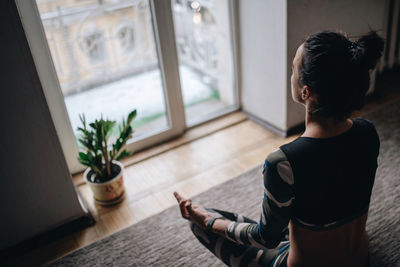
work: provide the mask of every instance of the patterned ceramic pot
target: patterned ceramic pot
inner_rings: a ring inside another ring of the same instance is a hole
[[[122,201],[124,193],[123,176],[123,170],[124,172],[123,166],[120,162],[116,161],[111,162],[120,168],[120,171],[111,179],[105,182],[94,182],[89,179],[89,175],[93,175],[93,172],[90,167],[86,169],[83,175],[86,182],[90,187],[94,195],[96,202],[102,205],[111,205],[116,204]]]

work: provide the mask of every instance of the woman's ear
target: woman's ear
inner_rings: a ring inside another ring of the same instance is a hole
[[[302,87],[301,92],[301,97],[302,101],[303,101],[307,100],[310,96],[311,93],[309,87],[306,85]]]

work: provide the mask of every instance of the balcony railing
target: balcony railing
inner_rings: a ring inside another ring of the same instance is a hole
[[[69,95],[121,79],[149,71],[157,68],[157,56],[154,51],[153,33],[150,13],[148,11],[148,1],[141,0],[119,1],[101,1],[88,5],[65,8],[61,8],[66,1],[56,1],[38,2],[39,8],[46,9],[44,5],[50,2],[57,5],[54,11],[40,13],[55,66],[64,96]],[[201,76],[204,82],[216,89],[217,77],[216,70],[218,62],[218,52],[215,45],[218,33],[212,11],[212,1],[198,1],[176,0],[173,5],[176,39],[180,63],[190,68]],[[202,7],[199,12],[197,6],[201,3]],[[194,22],[188,25],[187,21]]]

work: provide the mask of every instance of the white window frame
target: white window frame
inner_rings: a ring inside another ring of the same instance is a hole
[[[67,164],[71,173],[74,174],[82,171],[86,168],[77,161],[78,149],[74,133],[70,123],[68,114],[46,37],[35,0],[15,0],[25,33],[37,71],[59,140],[61,144]],[[170,118],[169,123],[170,128],[161,132],[152,133],[150,132],[140,136],[140,139],[135,139],[127,145],[127,151],[137,151],[182,134],[186,128],[184,106],[182,98],[179,74],[179,69],[173,22],[171,1],[150,0],[156,47],[158,53],[159,65],[166,96],[166,107]],[[240,101],[238,88],[237,61],[237,50],[236,25],[234,22],[234,7],[231,1],[229,3],[232,35],[233,39],[233,53],[235,88],[237,95],[237,103],[236,107],[217,114],[220,116],[238,109]]]

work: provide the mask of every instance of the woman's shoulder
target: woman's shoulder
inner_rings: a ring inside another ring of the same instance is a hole
[[[279,147],[272,151],[266,158],[264,162],[263,173],[264,174],[267,169],[276,169],[282,165],[283,164],[287,164],[288,162],[287,158],[284,152]]]
[[[376,130],[374,123],[370,120],[362,117],[356,117],[358,118],[353,118],[353,123],[355,123],[359,126],[369,127],[370,128]]]
[[[378,152],[379,150],[380,144],[380,140],[379,135],[374,123],[371,121],[365,118],[357,118],[353,119],[354,123],[358,123],[357,131],[356,135],[359,136],[363,136],[364,142],[368,143],[368,144],[373,146]]]
[[[276,164],[282,161],[286,161],[287,159],[286,155],[285,154],[281,149],[281,147],[274,149],[267,157],[266,160],[267,161],[271,164]]]
[[[374,123],[371,121],[365,118],[358,117],[353,119],[353,122],[357,125],[355,133],[356,136],[364,136],[365,139],[366,137],[367,142],[374,143],[375,143],[379,146],[380,141],[379,139],[379,135]]]
[[[280,149],[282,148],[277,148],[268,155],[265,161],[263,171],[263,175],[268,174],[265,177],[269,179],[271,184],[271,180],[277,181],[281,180],[290,185],[292,185],[294,181],[293,178],[293,173],[291,165],[287,158],[285,153]]]
[[[285,158],[290,161],[294,159],[292,158],[297,156],[294,155],[301,155],[309,152],[315,150],[316,146],[318,146],[318,142],[319,143],[317,139],[311,138],[298,137],[290,142],[282,145],[279,148],[279,152],[280,150],[285,157]]]

